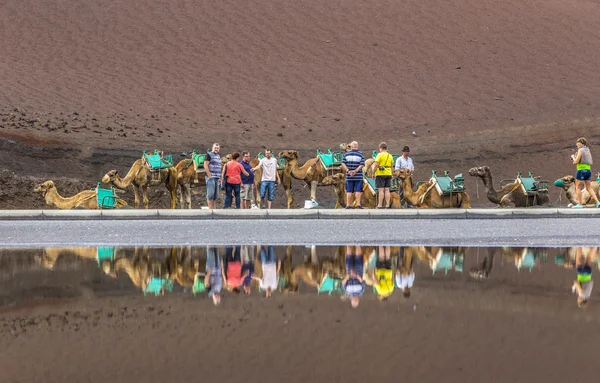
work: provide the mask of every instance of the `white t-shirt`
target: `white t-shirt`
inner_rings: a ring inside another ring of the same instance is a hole
[[[272,291],[276,290],[278,286],[277,269],[277,263],[268,263],[262,265],[263,277],[260,281],[260,289],[265,290],[270,287]]]
[[[415,276],[414,272],[410,273],[412,274],[406,275],[397,274],[395,278],[396,278],[396,284],[398,288],[403,289],[407,287],[412,288],[414,282]]]
[[[262,168],[262,176],[261,181],[276,181],[277,164],[277,160],[272,156],[269,160],[265,157],[260,160],[259,166]]]
[[[579,297],[585,300],[589,300],[593,287],[593,280],[589,280],[591,281],[581,283],[582,291],[581,295],[580,293],[579,295],[578,291],[574,285],[573,287],[573,292],[578,294]]]
[[[395,170],[403,169],[407,168],[411,170],[412,171],[414,171],[414,167],[412,159],[410,157],[404,158],[404,156],[399,156],[396,161],[395,166]]]

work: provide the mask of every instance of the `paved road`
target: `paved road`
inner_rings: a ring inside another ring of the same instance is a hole
[[[293,244],[341,245],[347,244],[448,245],[481,246],[522,245],[533,246],[600,246],[600,218],[581,218],[559,219],[554,218],[526,219],[471,219],[451,220],[444,219],[362,220],[320,220],[314,219],[296,220],[112,220],[0,221],[0,239],[4,247],[64,246],[69,245],[144,245],[155,246],[187,244],[191,245],[256,243],[280,245]]]

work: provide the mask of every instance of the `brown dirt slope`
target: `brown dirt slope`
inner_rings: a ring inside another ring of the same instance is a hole
[[[572,170],[567,158],[576,136],[587,135],[593,144],[600,144],[597,113],[600,96],[600,75],[595,66],[600,58],[600,32],[596,26],[600,10],[593,1],[503,1],[385,1],[361,3],[342,1],[204,1],[84,1],[77,2],[24,0],[0,6],[0,49],[3,53],[0,62],[0,136],[25,145],[3,150],[0,160],[6,169],[24,176],[80,178],[92,183],[112,166],[127,167],[134,152],[157,147],[177,153],[215,141],[223,142],[227,150],[299,147],[306,159],[317,147],[326,148],[356,138],[370,148],[385,139],[397,153],[404,144],[410,145],[419,168],[418,178],[426,178],[431,168],[465,172],[471,165],[491,165],[501,179],[529,169],[545,178],[555,179]],[[52,148],[69,152],[69,166],[65,168],[62,154],[41,160],[34,148]]]

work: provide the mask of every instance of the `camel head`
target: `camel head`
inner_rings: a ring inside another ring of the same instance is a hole
[[[233,157],[232,158],[232,154],[228,154],[226,155],[221,157],[221,164],[224,165],[228,162],[232,161]]]
[[[351,146],[350,143],[341,143],[340,145],[340,149],[344,151],[345,152],[347,152],[351,150]]]
[[[325,177],[322,182],[323,185],[332,185],[337,186],[344,183],[346,179],[346,177],[344,173],[338,173],[333,175]]]
[[[101,183],[109,183],[113,182],[118,175],[118,174],[117,170],[110,170],[109,172],[104,175],[101,181],[103,182]]]
[[[279,157],[282,158],[283,158],[287,161],[296,160],[298,159],[298,152],[295,150],[284,150],[279,153]]]
[[[470,169],[469,171],[469,175],[483,178],[489,176],[491,172],[490,173],[490,168],[487,166],[481,166],[479,167],[475,167]]]
[[[35,186],[34,191],[36,192],[40,192],[45,196],[47,192],[53,188],[56,188],[53,182],[54,181],[48,180],[44,182]]]
[[[399,179],[403,180],[409,177],[411,177],[412,173],[410,170],[406,169],[400,169],[396,171],[394,171],[394,176],[398,177]]]
[[[564,190],[568,190],[570,186],[574,184],[575,183],[575,179],[572,175],[568,175],[566,176],[561,178],[555,181],[554,180],[554,185],[557,187],[563,188]]]

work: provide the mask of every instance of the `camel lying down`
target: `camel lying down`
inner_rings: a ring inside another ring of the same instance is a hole
[[[92,209],[99,209],[96,189],[85,190],[71,197],[66,198],[59,195],[52,180],[48,180],[35,186],[34,191],[42,193],[47,205],[53,205],[60,209],[73,209],[77,208]],[[118,209],[127,205],[125,201],[119,198],[116,206]]]

